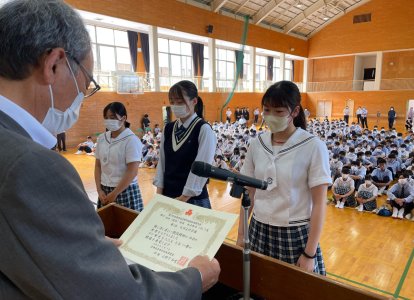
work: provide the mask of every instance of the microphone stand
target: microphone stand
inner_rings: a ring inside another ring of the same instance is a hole
[[[242,195],[242,206],[244,211],[243,218],[244,237],[243,238],[244,243],[243,252],[243,297],[238,300],[253,300],[250,297],[250,252],[249,227],[248,220],[249,216],[250,200],[249,195],[247,189],[240,185],[234,182],[232,187],[230,191],[230,196],[241,199],[240,198]]]

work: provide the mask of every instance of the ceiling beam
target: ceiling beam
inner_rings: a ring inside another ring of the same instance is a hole
[[[289,33],[294,29],[303,21],[310,16],[316,12],[320,9],[326,6],[330,1],[323,0],[319,0],[316,2],[308,7],[295,17],[287,24],[285,25],[284,29],[284,33]]]
[[[217,12],[223,7],[226,2],[228,2],[228,0],[214,0],[212,3],[212,11]]]
[[[238,8],[235,12],[236,15],[250,0],[245,0]]]
[[[257,25],[258,24],[261,22],[269,15],[279,6],[284,2],[286,1],[284,0],[271,0],[263,7],[253,16],[253,23]]]

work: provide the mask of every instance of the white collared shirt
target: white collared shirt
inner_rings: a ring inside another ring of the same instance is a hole
[[[295,132],[275,155],[273,151],[270,132],[266,132],[251,141],[241,173],[268,182],[268,189],[264,191],[256,188],[254,206],[254,216],[256,220],[269,225],[285,227],[303,225],[310,221],[312,206],[312,199],[311,188],[324,184],[331,184],[329,157],[326,145],[319,139],[299,128]]]
[[[0,110],[2,111],[19,124],[29,135],[32,139],[34,141],[49,149],[53,148],[57,142],[56,137],[51,134],[46,128],[29,113],[25,110],[10,100],[0,95]]]
[[[214,133],[209,124],[202,124],[198,138],[199,147],[198,145],[198,152],[195,161],[202,161],[210,164],[214,162],[214,157],[217,141]],[[190,172],[183,190],[182,195],[189,196],[191,197],[200,195],[205,184],[206,184],[207,178],[197,176]],[[160,151],[160,158],[157,167],[157,172],[153,182],[156,187],[163,188],[164,186],[165,159],[164,144],[164,136],[165,130],[164,128],[161,140]],[[188,128],[191,122],[198,116],[195,112],[189,119],[182,123],[180,119],[177,119],[178,123],[178,127],[182,125],[186,128]]]
[[[98,136],[95,155],[96,159],[100,160],[101,168],[101,184],[108,187],[115,187],[119,184],[127,169],[127,164],[134,162],[138,162],[142,160],[142,144],[136,135],[127,127],[117,138],[111,138],[111,132],[108,131]],[[137,178],[136,176],[132,182],[133,183],[137,182]]]

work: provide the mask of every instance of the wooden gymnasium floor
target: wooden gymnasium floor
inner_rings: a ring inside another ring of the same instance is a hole
[[[332,205],[328,205],[326,219],[321,241],[321,245],[329,277],[336,280],[391,297],[402,299],[414,299],[414,222],[407,220],[395,220],[389,217],[380,217],[374,214],[366,212],[360,213],[351,208],[337,209]],[[94,156],[74,155],[75,149],[70,151],[63,154],[75,167],[79,172],[88,194],[91,200],[96,202],[97,196],[94,181],[93,169],[94,165]],[[240,201],[229,196],[229,184],[211,179],[209,186],[209,191],[213,209],[239,214]],[[151,182],[155,174],[155,169],[139,169],[139,184],[145,204],[149,202],[155,193],[155,189]],[[234,243],[237,236],[238,221],[227,237],[227,242]],[[379,203],[383,203],[385,196],[381,196]]]

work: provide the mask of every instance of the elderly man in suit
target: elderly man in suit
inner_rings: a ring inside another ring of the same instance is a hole
[[[76,122],[83,99],[95,93],[99,88],[92,78],[93,60],[89,36],[78,14],[61,0],[18,0],[7,3],[0,8],[0,216],[0,299],[200,299],[202,292],[210,287],[217,281],[220,270],[219,263],[204,256],[195,257],[186,269],[176,272],[154,272],[138,264],[128,266],[114,243],[105,239],[103,226],[86,194],[79,176],[69,162],[50,149],[57,143],[54,134],[70,128]]]

